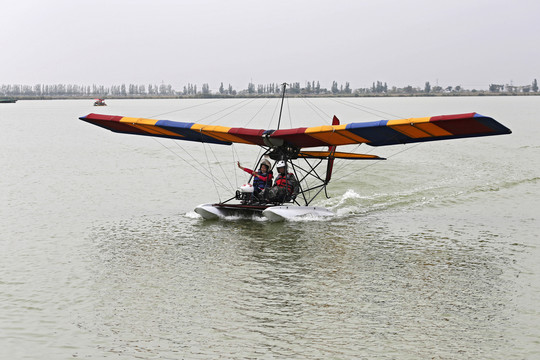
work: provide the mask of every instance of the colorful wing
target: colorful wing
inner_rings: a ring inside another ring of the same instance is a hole
[[[87,115],[79,119],[97,125],[115,132],[162,137],[183,140],[229,145],[233,143],[241,143],[264,146],[276,146],[287,144],[300,148],[324,146],[333,146],[365,143],[372,146],[379,146],[482,136],[510,134],[511,130],[491,118],[474,113],[394,120],[384,120],[362,123],[353,123],[342,125],[331,125],[280,130],[270,130],[238,128],[182,122],[93,114]]]
[[[288,143],[301,147],[307,147],[329,145],[343,145],[363,143],[373,146],[379,146],[451,139],[506,134],[510,134],[511,130],[491,118],[474,113],[394,120],[383,120],[372,122],[346,124],[342,125],[313,127],[284,130],[278,130],[272,133],[271,138],[279,138]]]
[[[178,122],[166,120],[159,120],[106,115],[94,114],[90,114],[79,119],[118,133],[153,136],[183,140],[227,145],[231,145],[234,142],[260,145],[264,145],[262,138],[263,130],[258,130],[208,125],[203,125],[190,122]]]

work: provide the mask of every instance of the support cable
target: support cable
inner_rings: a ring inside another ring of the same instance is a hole
[[[245,127],[246,127],[252,122],[268,103],[269,101],[270,103],[271,98],[268,98],[267,100],[261,107],[257,112],[244,126]]]
[[[388,115],[392,117],[399,118],[405,118],[403,117],[398,115],[392,114],[376,109],[350,102],[350,101],[339,99],[331,99],[332,101],[357,109],[375,116],[380,117],[382,113],[383,114]],[[372,111],[365,110],[368,109]]]
[[[206,177],[211,179],[211,176],[202,171],[200,170],[202,169],[198,168],[189,162],[177,153],[172,150],[164,144],[159,141],[159,140],[155,138],[151,138],[163,147],[168,150],[183,161],[189,165],[197,171]],[[219,183],[220,186],[226,190],[228,190],[226,186],[221,183]],[[188,154],[191,156],[189,153]]]
[[[195,162],[200,163],[200,160],[195,158],[191,153],[187,151],[178,144],[178,142],[174,141],[175,144],[185,153]],[[203,166],[202,170],[197,168],[199,172],[204,174],[209,178],[211,178],[213,176],[211,172],[211,171],[206,168],[205,169]],[[228,190],[228,189],[220,180],[216,180],[221,187],[226,190]],[[207,174],[203,173],[203,170],[207,172]]]
[[[348,162],[347,160],[337,159],[335,159],[334,165],[334,169],[332,173],[335,174],[339,172],[344,168],[346,167]],[[355,153],[359,149],[362,144],[361,142],[360,144],[358,144],[350,151],[348,152]],[[373,150],[374,149],[368,149],[370,150],[364,153],[366,154],[370,154]],[[337,164],[335,163],[339,160],[339,164]]]
[[[279,100],[276,103],[276,105],[274,109],[273,113],[270,119],[269,123],[267,127],[268,129],[270,128],[276,113],[280,103]]]
[[[219,202],[221,203],[221,199],[220,194],[217,188],[215,179],[213,178],[215,177],[211,177],[213,183],[218,197]],[[204,150],[206,159],[207,161],[208,168],[210,172],[211,167],[210,166],[208,155],[207,155],[205,143],[202,143],[203,145]]]
[[[285,98],[285,94],[287,83],[283,83],[283,92],[282,94],[281,107],[278,122],[277,130],[279,130],[282,114],[284,100]]]
[[[336,181],[340,180],[354,173],[365,169],[378,163],[379,163],[379,161],[375,161],[357,170],[355,170],[340,177],[334,180]],[[399,151],[391,155],[386,157],[388,159],[397,155],[421,145],[421,143],[415,143],[417,144],[407,147],[406,148],[406,149]]]
[[[216,112],[199,119],[198,121],[201,121],[209,118],[222,112],[232,108],[237,107],[237,108],[227,113],[208,123],[207,125],[210,125],[223,118],[237,111],[245,106],[255,100],[256,99],[247,99],[243,100],[237,104],[232,105]]]
[[[280,103],[279,104],[279,100],[276,104],[276,106],[274,109],[274,111],[270,119],[270,121],[267,127],[267,128],[271,128],[270,127],[272,123],[274,118],[277,111],[277,109]],[[259,159],[261,156],[261,151],[265,148],[263,147],[259,147],[259,150],[256,159]],[[257,163],[255,163],[254,167],[256,167]],[[272,169],[272,165],[271,167],[270,171]],[[250,179],[251,181],[251,178]]]
[[[151,118],[152,118],[165,115],[176,112],[178,112],[189,109],[205,105],[215,102],[220,101],[225,99],[218,99],[216,100],[209,101],[201,104],[194,105],[179,109],[163,113],[149,116]]]
[[[235,148],[234,144],[235,143],[231,144],[232,155],[233,159],[233,171],[235,178],[235,183],[237,189],[238,187],[238,182],[236,168]]]
[[[292,125],[292,118],[291,114],[290,103],[289,98],[287,98],[287,102],[288,116],[291,130],[293,126]]]
[[[230,188],[234,193],[235,189],[230,180],[221,163],[218,159],[211,145],[209,143],[208,146],[221,170],[223,172],[224,176],[229,184]]]
[[[332,116],[325,112],[313,103],[313,102],[306,98],[302,98],[302,99],[323,121],[332,123],[331,122],[331,120],[327,120]],[[325,115],[324,116],[322,115],[321,114],[321,113]]]

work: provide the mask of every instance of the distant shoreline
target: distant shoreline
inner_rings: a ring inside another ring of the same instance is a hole
[[[427,93],[405,94],[322,94],[318,95],[314,94],[287,94],[287,98],[378,98],[397,97],[401,98],[408,97],[464,97],[487,96],[540,96],[540,92],[518,93],[503,92],[499,93],[495,92],[481,91],[474,92],[462,91],[464,92],[440,93]],[[121,96],[114,95],[103,97],[107,100],[116,99],[127,99],[131,100],[138,99],[244,99],[267,98],[280,98],[281,95],[260,94],[246,95],[248,94],[236,95],[203,95],[185,95],[165,96],[147,96],[149,95],[135,96],[131,95]],[[15,96],[5,97],[5,99],[16,100],[93,100],[99,96],[26,96]]]

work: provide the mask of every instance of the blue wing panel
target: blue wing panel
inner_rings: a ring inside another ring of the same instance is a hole
[[[194,123],[180,122],[171,121],[167,120],[158,120],[155,125],[159,127],[178,134],[183,136],[182,140],[210,143],[226,145],[231,145],[231,142],[222,141],[209,136],[205,135],[198,131],[190,130]]]
[[[361,137],[370,141],[369,145],[373,145],[375,146],[390,143],[397,143],[406,142],[411,138],[387,126],[388,120],[381,120],[379,121],[360,123],[353,123],[347,124],[346,129],[347,130]]]

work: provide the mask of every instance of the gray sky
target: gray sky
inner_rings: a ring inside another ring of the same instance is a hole
[[[540,78],[540,1],[536,0],[444,0],[325,0],[275,0],[271,1],[241,0],[157,0],[149,1],[129,0],[87,1],[63,0],[0,0],[0,84],[70,83],[83,85],[98,84],[171,84],[178,90],[187,83],[209,84],[211,89],[217,89],[220,83],[230,84],[237,90],[245,88],[250,80],[256,84],[319,80],[322,87],[330,87],[333,80],[343,83],[348,80],[353,88],[366,87],[378,80],[397,86],[423,86],[426,81],[443,86],[460,85],[466,88],[486,88],[491,83],[530,84],[534,78]]]

